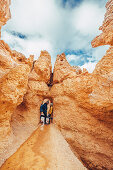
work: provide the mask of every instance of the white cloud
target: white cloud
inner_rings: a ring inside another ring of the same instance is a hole
[[[75,62],[80,59],[81,55],[77,55],[71,54],[72,55],[67,55],[66,57],[68,61],[69,62],[74,61]]]
[[[99,7],[98,2],[97,4],[94,2],[83,2],[78,8],[74,10],[74,15],[73,13],[74,17],[73,20],[76,31],[77,29],[81,34],[86,35],[91,35],[89,36],[99,33],[98,29],[99,25],[101,25],[104,18],[105,8],[103,8]]]
[[[90,2],[87,0],[83,0],[83,2],[76,6],[70,9],[69,0],[65,8],[61,6],[61,0],[34,0],[30,1],[26,0],[12,0],[11,8],[11,12],[12,18],[8,22],[6,26],[2,30],[2,37],[12,48],[17,50],[23,53],[27,56],[31,54],[35,54],[36,59],[39,55],[40,51],[44,49],[50,52],[52,58],[52,62],[54,63],[56,55],[63,52],[67,50],[71,50],[75,51],[77,50],[81,50],[85,51],[87,55],[92,55],[92,61],[93,57],[97,62],[100,58],[100,52],[102,57],[103,52],[105,52],[105,47],[104,49],[100,47],[100,50],[96,49],[92,49],[90,44],[92,39],[99,33],[98,28],[101,24],[104,16],[105,10],[105,4],[107,0],[97,1],[99,0],[90,0]],[[18,37],[11,35],[11,31],[15,31],[24,34],[29,38],[26,39],[22,39]],[[73,59],[79,60],[80,55],[75,55]],[[71,61],[72,57],[69,59],[69,55],[67,59]]]
[[[94,71],[94,70],[97,63],[95,62],[87,62],[89,63],[85,63],[83,66],[79,66],[82,68],[80,69],[86,68],[90,74],[91,73]]]
[[[104,46],[100,47],[99,47],[92,49],[92,60],[96,60],[97,61],[101,59],[105,54],[109,47],[109,45]]]
[[[21,39],[18,37],[14,37],[16,36],[11,35],[5,31],[3,32],[4,36],[3,34],[4,37],[4,40],[8,41],[12,45],[14,49],[21,52],[26,54],[26,57],[30,57],[28,56],[32,54],[35,55],[35,59],[37,59],[40,54],[41,49],[42,50],[46,50],[50,53],[54,52],[53,51],[52,44],[51,44],[47,41],[44,39],[40,39],[42,40],[38,41],[35,39]]]

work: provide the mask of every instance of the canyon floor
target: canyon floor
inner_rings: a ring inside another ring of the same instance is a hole
[[[23,170],[27,169],[32,170],[36,169],[39,170],[49,169],[54,170],[64,170],[62,169],[69,170],[84,170],[86,169],[79,160],[73,153],[70,148],[68,144],[62,135],[59,130],[56,129],[54,125],[50,124],[52,125],[48,125],[40,126],[30,137],[17,151],[14,155],[13,155],[5,162],[1,168],[1,170],[12,170],[14,169],[19,170]]]

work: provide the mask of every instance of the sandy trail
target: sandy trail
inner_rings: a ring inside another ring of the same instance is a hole
[[[70,148],[68,144],[63,137],[59,130],[56,129],[54,125],[47,125],[43,126],[40,126],[31,136],[17,151],[17,152],[8,159],[3,165],[0,169],[3,170],[50,170],[84,170],[86,169],[78,159],[73,153]]]

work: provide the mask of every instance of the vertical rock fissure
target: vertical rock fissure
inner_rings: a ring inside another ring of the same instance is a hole
[[[51,73],[50,78],[50,82],[47,84],[50,89],[51,89],[51,88],[53,85],[53,73]]]

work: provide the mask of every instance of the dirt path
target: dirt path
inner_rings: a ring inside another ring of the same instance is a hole
[[[47,125],[37,129],[25,143],[18,149],[16,153],[7,160],[0,169],[3,170],[84,170],[86,169],[82,164],[75,156],[70,149],[69,145],[68,144],[65,140],[60,132],[53,126],[55,125]]]

